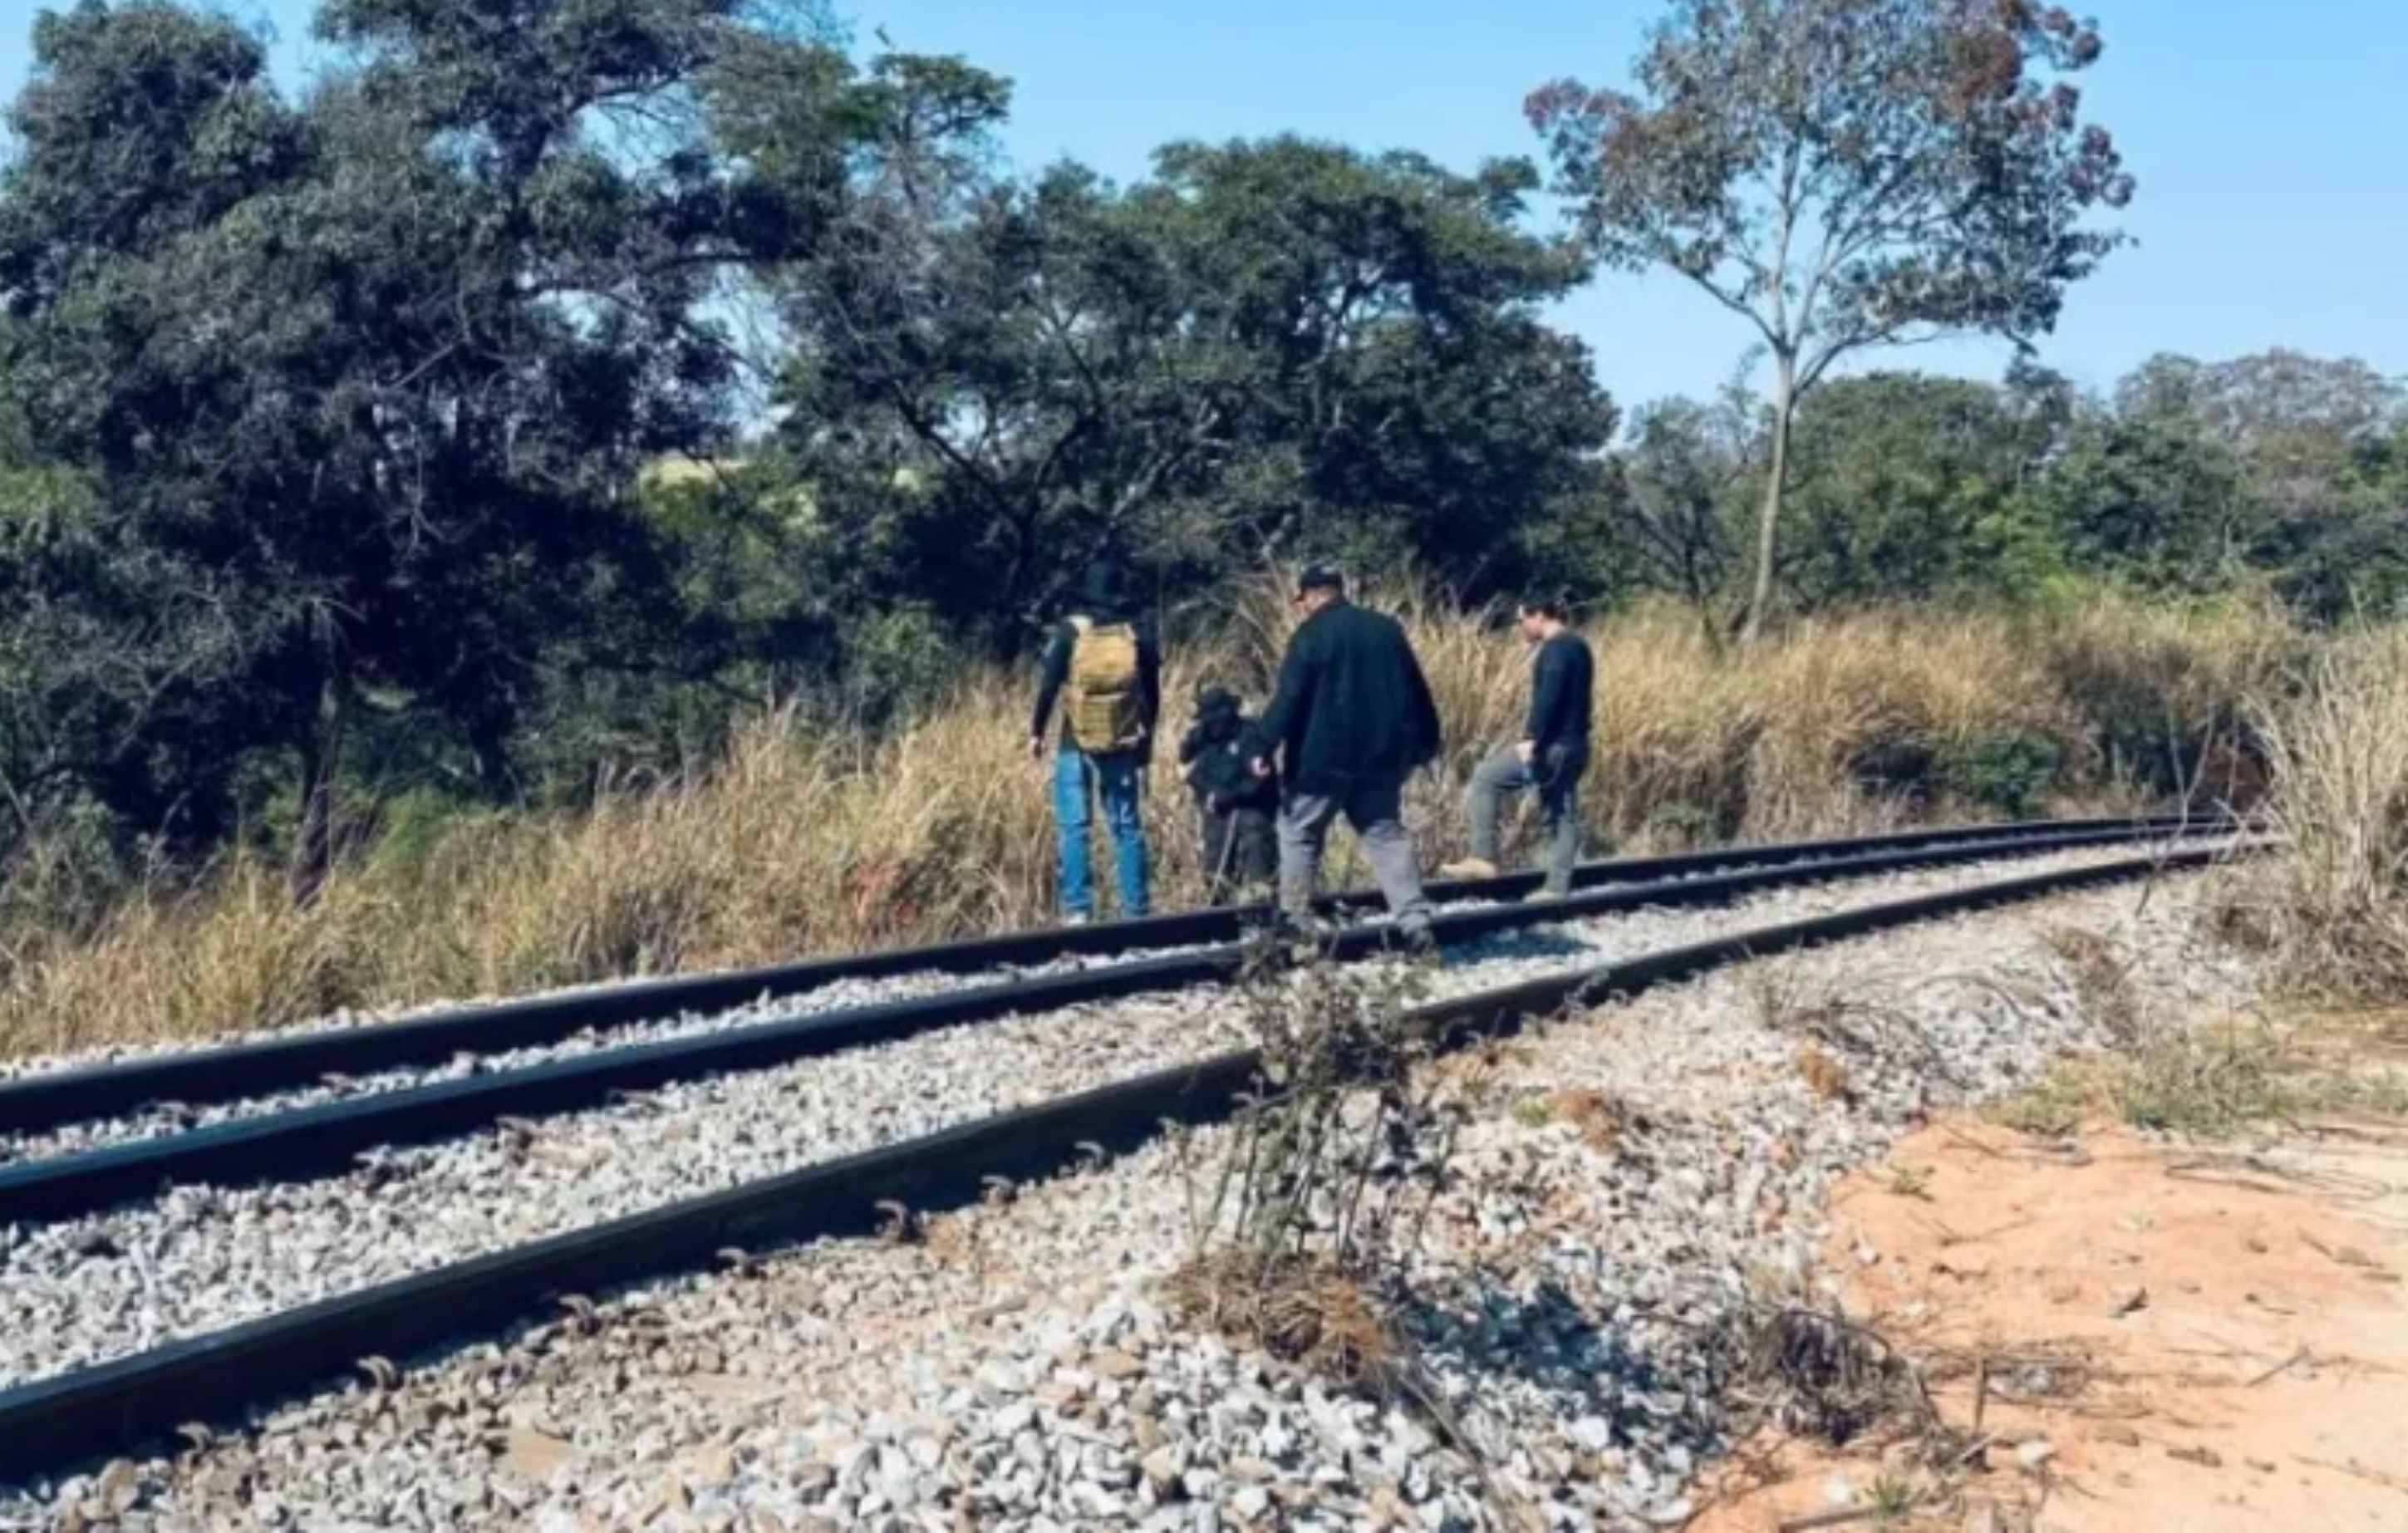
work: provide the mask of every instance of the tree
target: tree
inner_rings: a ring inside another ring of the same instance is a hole
[[[2064,11],[2025,0],[1676,0],[1636,64],[1637,93],[1592,90],[1570,79],[1541,87],[1526,103],[1584,240],[1606,262],[1630,269],[1660,265],[1681,275],[1753,324],[1773,365],[1770,448],[1742,634],[1757,633],[1770,607],[1793,421],[1800,398],[1851,352],[1971,332],[2000,335],[2023,346],[2052,328],[2066,291],[2116,246],[2120,236],[2084,225],[2090,208],[2123,207],[2133,189],[2108,132],[2080,120],[2080,95],[2067,79],[2097,61],[2100,35]]]
[[[2047,433],[2013,414],[2004,392],[1982,382],[1904,373],[1834,380],[1802,405],[1790,515],[1776,563],[1787,582],[1813,605],[1877,599],[1925,600],[1957,593],[1997,594],[2017,578],[1999,557],[1998,540],[2015,516],[2018,489],[2050,445]]]
[[[1313,552],[1413,559],[1474,594],[1519,580],[1541,523],[1585,486],[1614,421],[1578,343],[1543,324],[1537,308],[1579,280],[1581,258],[1516,226],[1536,172],[1510,163],[1462,177],[1407,153],[1378,156],[1293,139],[1164,149],[1149,179],[1124,191],[1072,165],[1012,182],[968,156],[949,157],[950,174],[882,177],[847,226],[912,231],[912,237],[837,246],[791,272],[786,312],[800,344],[788,374],[781,447],[815,495],[866,605],[922,602],[998,652],[1015,647],[1025,617],[1096,553],[1132,555],[1171,592],[1187,593],[1275,554]]]
[[[1618,474],[1614,541],[1627,567],[1627,578],[1641,588],[1674,592],[1703,619],[1727,590],[1738,561],[1738,543],[1733,537],[1735,491],[1753,460],[1752,409],[1736,394],[1713,407],[1681,397],[1658,401],[1634,412],[1630,439],[1616,456]]]
[[[2305,616],[2329,622],[2362,612],[2396,610],[2408,590],[2408,497],[2402,497],[2396,449],[2408,424],[2401,386],[2356,359],[2321,359],[2279,350],[2213,364],[2168,354],[2152,358],[2118,385],[2108,442],[2132,468],[2126,478],[2154,477],[2161,506],[2196,502],[2192,516],[2207,521],[2214,546],[2190,560],[2209,566],[2184,584],[2255,571]]]
[[[851,65],[798,15],[755,0],[328,0],[318,31],[351,61],[297,107],[279,98],[257,40],[222,20],[158,0],[87,1],[36,26],[36,74],[10,114],[23,149],[0,183],[0,287],[28,452],[79,471],[98,500],[108,571],[50,588],[90,622],[127,605],[102,594],[129,580],[172,611],[224,614],[209,673],[178,672],[109,772],[139,763],[158,791],[122,795],[129,810],[154,811],[170,790],[183,831],[204,841],[223,830],[224,785],[254,751],[289,758],[298,785],[295,866],[307,888],[331,853],[336,780],[361,730],[443,736],[465,780],[490,795],[512,790],[511,738],[559,666],[651,669],[679,663],[672,571],[633,491],[638,468],[666,452],[709,453],[735,426],[742,358],[722,316],[732,277],[813,240],[861,101]],[[785,90],[783,159],[731,151],[714,132],[720,102],[735,113],[767,79]]]

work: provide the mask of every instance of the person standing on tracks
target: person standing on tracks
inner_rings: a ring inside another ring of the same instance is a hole
[[[1290,921],[1309,921],[1329,825],[1341,815],[1352,824],[1401,933],[1416,948],[1429,942],[1431,910],[1422,885],[1413,841],[1401,818],[1401,794],[1410,773],[1437,757],[1440,728],[1430,689],[1399,622],[1349,603],[1340,574],[1317,564],[1302,572],[1293,600],[1305,616],[1286,648],[1274,696],[1246,737],[1245,752],[1257,777],[1270,777],[1275,752],[1283,762],[1285,789],[1277,824],[1280,906]]]
[[[1093,919],[1096,904],[1089,842],[1095,804],[1100,801],[1111,841],[1122,916],[1135,919],[1150,913],[1150,866],[1142,813],[1142,784],[1151,761],[1159,709],[1160,650],[1154,625],[1141,613],[1119,566],[1099,560],[1087,568],[1075,609],[1053,633],[1045,652],[1029,739],[1031,759],[1044,760],[1048,727],[1057,698],[1063,706],[1060,731],[1054,760],[1053,787],[1057,824],[1062,911],[1066,924],[1082,924]]]
[[[1181,742],[1180,758],[1197,805],[1210,905],[1226,906],[1240,898],[1254,899],[1273,885],[1277,869],[1274,822],[1281,799],[1277,777],[1261,778],[1253,774],[1242,746],[1249,724],[1238,696],[1225,688],[1211,685],[1197,694],[1195,721]]]
[[[1475,769],[1467,795],[1471,854],[1440,869],[1443,877],[1487,878],[1497,876],[1502,801],[1510,795],[1535,789],[1545,832],[1544,880],[1539,897],[1560,898],[1570,894],[1581,849],[1578,787],[1589,765],[1593,722],[1594,658],[1587,642],[1569,625],[1569,602],[1554,596],[1524,601],[1517,609],[1520,637],[1532,650],[1530,705],[1520,740],[1497,750]]]

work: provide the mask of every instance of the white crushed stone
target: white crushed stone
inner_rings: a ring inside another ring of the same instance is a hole
[[[351,1174],[310,1182],[229,1190],[196,1184],[84,1219],[0,1228],[0,1383],[25,1382],[461,1259],[1216,1053],[1242,1042],[1243,1004],[1224,990],[1125,1000],[951,1029],[874,1049],[665,1087],[620,1104],[542,1121],[532,1137],[494,1129],[447,1142],[370,1153]],[[1758,924],[2000,877],[2126,856],[2112,849],[1776,891],[1727,910],[1650,911],[1513,934],[1458,952],[1433,982],[1438,993],[1462,993],[1685,942],[1735,924]]]
[[[0,1502],[0,1526],[47,1526],[64,1511],[153,1533],[227,1526],[728,1529],[1502,1527],[1463,1457],[1412,1410],[1347,1397],[1174,1323],[1153,1286],[1191,1247],[1180,1156],[1161,1146],[941,1222],[923,1245],[829,1242],[772,1257],[756,1278],[691,1276],[639,1286],[608,1301],[595,1335],[547,1322],[433,1359],[387,1397],[352,1387],[291,1404],[187,1463],[124,1463]],[[2143,994],[2174,1008],[2237,1006],[2249,995],[2246,970],[2201,944],[2192,914],[2198,879],[2085,895],[1841,945],[1665,990],[1508,1045],[1411,1277],[1423,1303],[1412,1325],[1432,1389],[1479,1448],[1495,1487],[1555,1528],[1675,1526],[1690,1509],[1684,1486],[1725,1440],[1716,1333],[1750,1271],[1803,1265],[1828,1186],[1935,1106],[1985,1096],[2030,1078],[2054,1053],[2102,1042],[2045,935],[2064,924],[2112,933]],[[1629,1109],[1634,1124],[1609,1144],[1515,1104],[1561,1091],[1594,1092]],[[1847,1103],[1817,1098],[1793,1067],[1802,1027],[1842,1060],[1856,1091]]]

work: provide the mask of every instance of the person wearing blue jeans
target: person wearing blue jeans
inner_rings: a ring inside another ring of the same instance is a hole
[[[1092,756],[1067,744],[1056,751],[1054,766],[1054,793],[1059,841],[1061,903],[1067,919],[1075,924],[1092,919],[1096,906],[1090,843],[1095,806],[1099,799],[1113,850],[1113,862],[1122,915],[1134,918],[1150,913],[1150,866],[1141,811],[1144,767],[1133,752]]]
[[[1118,566],[1101,561],[1089,567],[1072,614],[1055,628],[1048,645],[1029,738],[1030,755],[1042,762],[1056,701],[1062,703],[1060,729],[1054,750],[1053,790],[1058,834],[1061,904],[1065,922],[1079,924],[1094,918],[1096,904],[1090,844],[1096,805],[1099,802],[1113,845],[1120,913],[1132,919],[1150,913],[1150,865],[1142,814],[1143,782],[1151,759],[1159,709],[1160,653],[1153,624],[1141,616]]]

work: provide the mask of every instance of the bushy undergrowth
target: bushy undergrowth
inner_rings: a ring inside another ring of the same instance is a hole
[[[152,879],[104,904],[69,896],[71,851],[28,849],[0,901],[0,1051],[19,1053],[273,1025],[344,1006],[380,1006],[762,961],[1023,925],[1046,919],[1052,905],[1054,835],[1045,780],[1024,754],[1027,675],[966,677],[950,700],[877,739],[803,711],[750,720],[720,760],[668,781],[606,788],[581,811],[401,816],[353,852],[306,909],[293,906],[282,870],[237,856],[201,876]],[[2130,808],[2201,779],[2203,763],[2243,760],[2227,731],[2299,652],[2298,636],[2263,613],[2229,608],[2181,612],[2101,601],[2057,613],[1994,615],[1898,609],[1810,621],[1742,654],[1721,650],[1682,611],[1643,609],[1598,625],[1597,756],[1584,795],[1594,844],[1629,851],[1867,830],[1917,819]],[[1503,626],[1417,597],[1401,602],[1449,728],[1445,759],[1414,785],[1408,809],[1429,861],[1462,851],[1459,792],[1483,752],[1517,732],[1527,694],[1524,652]],[[1197,683],[1221,679],[1261,697],[1283,633],[1280,604],[1255,592],[1206,638],[1173,653],[1167,733],[1175,738]],[[1165,759],[1149,803],[1162,904],[1194,903],[1202,885],[1187,799]],[[2364,880],[2396,876],[2408,829],[2386,843],[2336,854],[2360,881],[2334,885],[2333,898],[2366,904]],[[1363,882],[1341,837],[1332,878]],[[2372,964],[2395,951],[2370,936]]]

